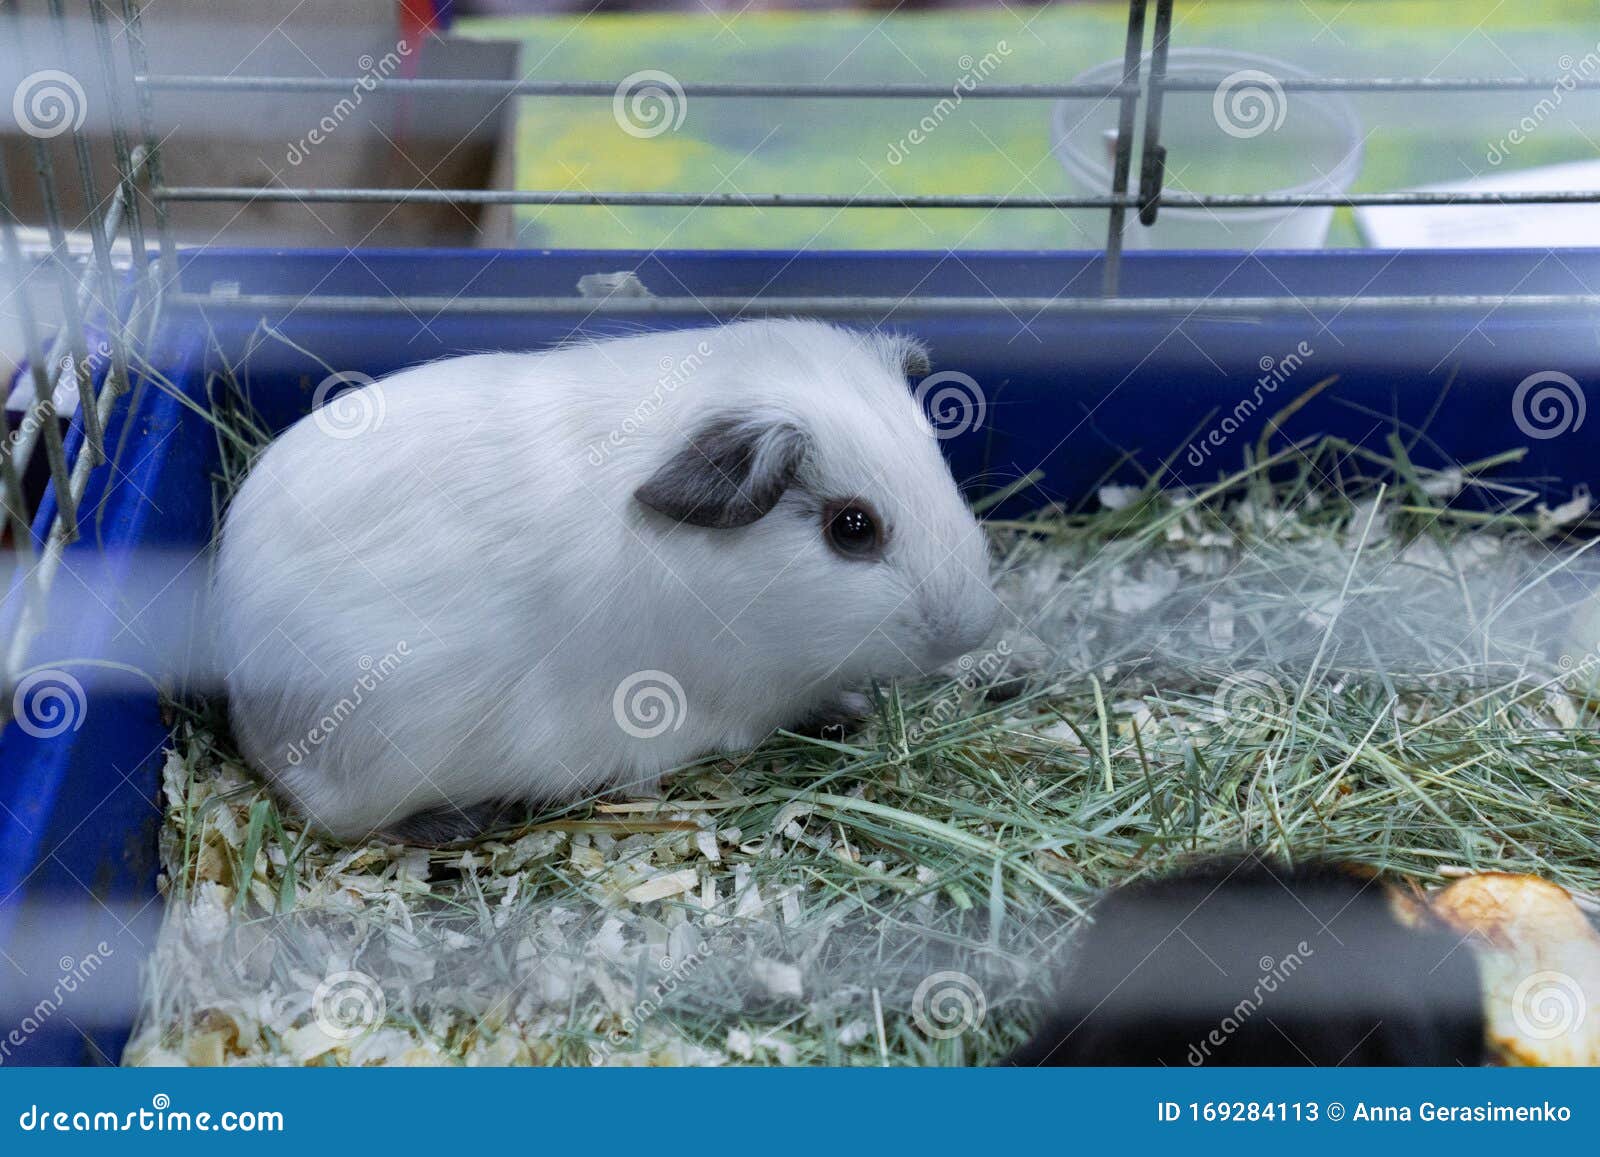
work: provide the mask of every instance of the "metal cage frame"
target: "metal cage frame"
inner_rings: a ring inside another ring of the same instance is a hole
[[[87,258],[71,254],[60,205],[61,176],[43,138],[32,147],[49,245],[37,265],[24,257],[13,207],[14,178],[0,160],[0,259],[20,280],[45,270],[58,286],[65,324],[47,343],[23,299],[20,320],[36,400],[17,431],[0,415],[0,483],[14,540],[36,594],[49,590],[66,546],[78,538],[80,506],[93,469],[106,461],[104,430],[113,405],[130,386],[130,365],[164,305],[267,311],[296,307],[303,297],[197,292],[181,283],[171,207],[184,203],[297,201],[496,205],[1105,210],[1107,224],[1099,295],[1001,296],[506,297],[314,296],[318,309],[361,314],[406,310],[595,314],[782,313],[834,314],[882,311],[947,315],[1005,311],[1212,315],[1296,309],[1583,309],[1600,307],[1598,293],[1539,293],[1251,297],[1126,295],[1120,292],[1124,231],[1154,224],[1163,207],[1223,211],[1267,208],[1600,203],[1600,190],[1523,193],[1403,192],[1313,195],[1172,193],[1164,190],[1163,99],[1167,92],[1209,92],[1215,85],[1166,76],[1174,0],[1129,0],[1121,83],[984,85],[965,93],[970,100],[1116,100],[1119,126],[1110,196],[874,195],[443,189],[174,186],[166,182],[155,112],[155,102],[165,92],[348,92],[355,78],[159,74],[151,72],[138,0],[120,0],[121,37],[112,36],[112,0],[84,0],[93,26],[100,78],[108,95],[115,172],[105,199],[80,125],[70,128],[78,184],[88,205],[105,207],[84,222],[93,246]],[[686,98],[887,100],[945,97],[947,87],[929,84],[694,83],[681,86]],[[1535,91],[1557,83],[1546,77],[1282,78],[1283,91],[1421,93]],[[387,77],[366,82],[380,90],[516,96],[615,97],[619,83]],[[20,481],[42,443],[58,513],[41,545],[31,533]],[[32,598],[25,600],[3,659],[7,688],[22,669],[33,628]],[[82,448],[70,459],[52,401],[62,388],[80,398]],[[61,58],[67,55],[65,0],[47,0]],[[104,332],[110,355],[99,374],[87,348],[89,332]],[[112,263],[112,244],[127,239],[133,272],[125,278]],[[1140,101],[1146,101],[1140,171],[1132,171]],[[15,1],[0,14],[0,27],[19,34],[21,17]],[[1570,79],[1570,87],[1600,91],[1600,79]]]

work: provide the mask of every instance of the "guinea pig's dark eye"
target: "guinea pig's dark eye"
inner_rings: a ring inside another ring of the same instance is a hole
[[[862,502],[830,504],[824,511],[824,533],[829,544],[835,551],[847,557],[862,558],[876,556],[882,545],[882,531],[876,514]]]

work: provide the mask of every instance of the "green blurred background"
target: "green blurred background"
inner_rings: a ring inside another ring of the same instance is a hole
[[[896,165],[890,151],[931,108],[932,100],[856,101],[689,99],[680,128],[643,140],[620,131],[607,98],[522,98],[517,123],[516,179],[523,188],[749,192],[1066,194],[1080,191],[1051,153],[1051,101],[966,100]],[[988,77],[993,83],[1060,83],[1122,52],[1127,4],[1105,2],[934,11],[720,12],[476,18],[457,25],[463,35],[519,38],[524,72],[535,79],[614,80],[645,68],[669,73],[680,81],[888,82],[954,84],[967,62],[1008,49]],[[1600,49],[1600,2],[1585,0],[1177,0],[1173,46],[1230,48],[1277,58],[1316,74],[1366,77],[1476,75],[1557,77]],[[526,246],[822,248],[1098,248],[1104,240],[1104,213],[1032,211],[523,207],[518,216],[519,243]],[[1351,97],[1366,133],[1365,161],[1354,189],[1380,191],[1498,171],[1486,160],[1491,150],[1549,91]],[[1600,157],[1600,96],[1570,94],[1498,170]],[[1207,159],[1169,136],[1170,164],[1193,189]],[[1337,214],[1329,245],[1356,245],[1360,238],[1348,212]],[[1283,181],[1298,179],[1292,141],[1284,138]],[[1229,191],[1250,192],[1265,174],[1253,171]]]

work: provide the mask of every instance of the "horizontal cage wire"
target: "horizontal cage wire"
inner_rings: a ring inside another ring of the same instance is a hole
[[[1166,93],[1208,93],[1217,82],[1166,75],[1173,0],[1146,0],[1130,0],[1121,82],[1109,84],[984,84],[964,91],[961,99],[1117,101],[1119,120],[1111,195],[909,194],[341,187],[150,185],[147,198],[163,213],[181,203],[434,204],[463,206],[652,207],[696,210],[816,208],[833,209],[1107,211],[1105,262],[1099,296],[820,296],[600,298],[422,296],[407,294],[317,296],[317,306],[350,313],[412,311],[696,314],[700,313],[935,314],[986,312],[1234,313],[1252,310],[1438,308],[1594,308],[1598,294],[1399,295],[1264,297],[1120,296],[1121,252],[1130,209],[1144,228],[1154,224],[1162,208],[1237,211],[1330,207],[1600,204],[1600,190],[1437,192],[1200,194],[1168,191],[1162,187],[1161,98]],[[145,108],[158,92],[203,91],[223,94],[372,92],[615,99],[623,85],[616,81],[543,81],[528,79],[153,74],[139,69],[132,78]],[[949,97],[949,87],[933,84],[876,84],[689,82],[677,86],[684,99],[904,100]],[[1510,92],[1548,89],[1558,81],[1541,77],[1285,77],[1274,79],[1284,93]],[[300,297],[233,293],[230,288],[199,293],[172,286],[176,304],[252,310],[292,309]],[[1135,128],[1141,102],[1146,104],[1143,154],[1137,179],[1132,171]],[[1600,78],[1572,77],[1562,79],[1569,88],[1600,92]]]
[[[935,195],[434,188],[171,185],[163,178],[162,153],[184,147],[159,131],[156,111],[162,93],[207,92],[227,96],[350,92],[353,86],[399,94],[616,98],[621,82],[522,79],[166,74],[151,71],[139,0],[83,0],[94,32],[95,61],[83,65],[105,85],[116,172],[97,175],[81,124],[67,125],[73,164],[63,167],[42,137],[32,147],[44,221],[45,245],[25,247],[13,206],[17,180],[0,159],[0,259],[17,283],[37,275],[54,281],[64,322],[48,339],[21,293],[21,325],[35,400],[17,430],[0,414],[0,482],[13,539],[31,574],[31,590],[4,658],[8,687],[26,662],[34,602],[50,587],[64,548],[81,534],[81,503],[92,470],[105,461],[104,426],[163,304],[274,313],[306,304],[335,313],[535,312],[566,315],[809,314],[824,316],[1108,313],[1231,316],[1270,312],[1471,308],[1533,310],[1592,309],[1600,305],[1597,293],[1421,294],[1374,293],[1268,297],[1127,295],[1120,292],[1124,232],[1153,225],[1163,209],[1200,209],[1220,213],[1276,208],[1600,204],[1600,191],[1195,194],[1164,189],[1163,96],[1214,91],[1217,82],[1167,75],[1173,0],[1129,0],[1120,82],[1093,84],[985,84],[963,92],[963,100],[1115,102],[1117,115],[1110,195],[1061,196],[970,193]],[[174,219],[177,206],[261,202],[565,206],[648,206],[711,210],[808,208],[869,209],[1104,210],[1106,227],[1099,291],[1016,296],[986,295],[537,296],[258,294],[219,284],[202,291],[181,284]],[[1275,80],[1285,93],[1416,93],[1420,97],[1552,89],[1600,91],[1600,77],[1285,77]],[[699,82],[680,85],[685,99],[885,101],[947,97],[947,85],[873,84]],[[46,535],[32,533],[20,483],[42,444],[57,512]],[[60,203],[61,182],[74,178],[88,213],[89,253],[73,253]],[[57,419],[57,398],[68,398],[80,413],[81,447],[71,459]],[[59,63],[68,59],[65,0],[47,0]],[[19,43],[22,17],[12,1],[0,23]],[[119,243],[129,250],[127,276],[112,256]],[[1142,106],[1144,116],[1137,172],[1133,149]],[[104,334],[103,349],[89,349],[90,334]]]

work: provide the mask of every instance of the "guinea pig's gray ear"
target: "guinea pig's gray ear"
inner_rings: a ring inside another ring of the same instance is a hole
[[[912,379],[919,379],[927,376],[932,370],[930,354],[926,344],[910,337],[901,340],[901,362],[905,375]]]
[[[809,449],[809,437],[791,420],[724,416],[709,419],[690,435],[687,444],[635,491],[635,497],[648,508],[680,522],[708,528],[732,528],[750,525],[769,512],[790,486]]]
[[[881,340],[891,366],[910,379],[920,379],[931,373],[931,359],[927,346],[919,340],[911,336],[897,333],[882,335]]]

